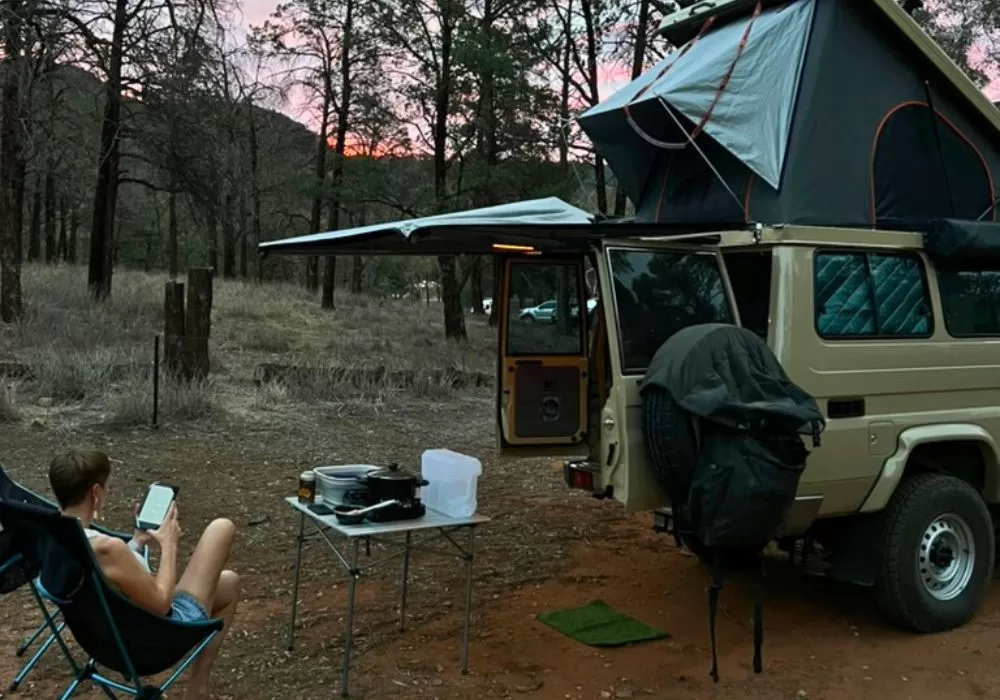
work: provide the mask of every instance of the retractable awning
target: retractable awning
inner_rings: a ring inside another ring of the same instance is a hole
[[[571,205],[555,196],[496,206],[314,234],[261,243],[258,248],[262,254],[273,253],[319,255],[368,254],[410,255],[485,254],[533,250],[548,253],[574,253],[586,250],[603,237],[659,236],[721,230],[742,226],[742,222],[714,222],[682,227],[606,220]]]

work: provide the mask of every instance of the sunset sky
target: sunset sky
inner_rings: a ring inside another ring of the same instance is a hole
[[[238,23],[244,31],[251,26],[263,24],[278,4],[278,0],[244,0],[242,18]],[[623,66],[608,66],[601,71],[600,95],[604,98],[608,97],[616,90],[628,82],[628,69]],[[281,110],[291,117],[312,126],[313,119],[306,105],[293,97],[291,103],[284,106]],[[1000,100],[1000,75],[986,87],[985,91],[991,100]],[[971,58],[976,59],[974,48]]]

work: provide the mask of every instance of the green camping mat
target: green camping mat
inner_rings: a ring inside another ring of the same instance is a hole
[[[616,611],[601,600],[595,600],[585,606],[540,614],[536,617],[543,623],[579,642],[589,645],[610,647],[669,637],[667,632],[646,625]]]

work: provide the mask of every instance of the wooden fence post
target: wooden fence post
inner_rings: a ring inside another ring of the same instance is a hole
[[[184,371],[184,346],[185,326],[184,283],[173,280],[167,282],[165,286],[164,319],[164,362],[169,372],[176,376],[180,376]]]
[[[209,341],[211,328],[212,290],[213,274],[211,268],[190,268],[188,272],[188,284],[185,326],[186,334],[186,365],[188,378],[204,379],[208,376],[210,368]]]

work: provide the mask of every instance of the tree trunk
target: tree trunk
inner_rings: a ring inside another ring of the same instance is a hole
[[[53,171],[48,169],[45,177],[44,194],[44,221],[45,243],[45,262],[50,265],[57,259],[56,242],[56,224],[57,214],[56,205],[55,182]]]
[[[642,74],[644,66],[650,13],[650,0],[640,0],[631,72],[631,77],[633,81]],[[619,182],[615,190],[614,217],[625,217],[627,204],[625,191]]]
[[[55,70],[55,65],[51,52],[46,60],[46,74],[44,78],[46,93],[46,119],[48,141],[44,148],[45,155],[44,204],[45,260],[47,264],[52,264],[58,260],[57,251],[56,228],[57,212],[55,174],[57,162],[55,145],[53,141],[55,133],[56,105],[53,74]]]
[[[24,204],[18,201],[18,180],[24,173],[21,132],[20,93],[22,38],[22,4],[20,0],[9,0],[3,5],[7,13],[2,26],[4,52],[7,58],[0,74],[0,171],[0,321],[12,324],[22,316],[21,264],[21,214],[16,210]]]
[[[501,302],[503,270],[502,259],[498,256],[493,256],[493,271],[492,300],[488,326],[494,328],[498,326],[498,308]]]
[[[222,231],[223,255],[222,273],[224,278],[230,279],[236,277],[236,251],[234,210],[235,200],[231,187],[227,187],[223,208]]]
[[[184,370],[184,350],[185,324],[184,301],[184,284],[175,280],[166,282],[165,289],[164,312],[164,364],[167,370],[176,377],[180,377]]]
[[[593,0],[581,0],[581,8],[584,19],[586,39],[587,73],[587,81],[590,94],[590,104],[595,105],[600,101],[599,89],[598,38],[598,29],[595,23]],[[594,157],[595,183],[597,199],[597,207],[600,213],[606,214],[608,210],[605,170],[603,158],[595,153]]]
[[[249,235],[249,217],[246,198],[246,190],[241,183],[239,202],[238,206],[240,214],[239,235],[239,256],[240,264],[239,275],[241,279],[247,279],[249,274],[249,263],[248,259],[249,249],[248,243]]]
[[[174,280],[178,278],[179,274],[179,238],[177,210],[176,177],[171,173],[170,182],[170,189],[168,193],[168,271],[170,279]]]
[[[69,262],[75,264],[78,258],[78,244],[79,214],[78,204],[74,203],[71,208],[70,213],[70,222],[69,235],[68,252],[67,257]]]
[[[352,262],[351,291],[354,294],[362,294],[364,285],[364,272],[365,268],[364,259],[361,255],[353,255]]]
[[[251,187],[253,238],[253,247],[256,263],[255,267],[256,273],[256,279],[259,283],[264,280],[264,270],[258,252],[258,247],[262,240],[261,199],[259,177],[259,147],[256,122],[253,112],[254,106],[248,100],[248,112],[250,143]]]
[[[213,201],[209,203],[206,213],[206,232],[208,251],[207,261],[209,270],[210,269],[214,275],[218,270],[218,213],[213,197]]]
[[[433,130],[435,203],[438,213],[444,212],[447,188],[447,176],[448,118],[451,106],[453,37],[457,18],[453,13],[454,9],[449,1],[441,4],[440,51],[440,72],[437,78],[435,101],[435,120]],[[454,256],[438,256],[441,275],[440,293],[442,302],[446,338],[463,341],[468,339],[456,270],[457,264]]]
[[[567,5],[566,14],[563,25],[564,39],[562,58],[562,77],[560,95],[560,115],[559,158],[560,166],[565,175],[569,170],[569,163],[568,158],[569,150],[570,106],[569,101],[571,78],[570,72],[571,68],[571,51],[574,37],[572,30],[572,14],[573,0],[569,0]],[[491,314],[491,325],[495,325],[493,321],[493,314]]]
[[[471,263],[473,266],[470,275],[471,292],[472,302],[472,315],[479,316],[485,315],[482,267],[483,263],[481,259],[477,256]]]
[[[335,289],[337,260],[335,256],[324,256],[323,261],[322,290],[321,299],[321,308],[330,309],[335,309]],[[329,230],[336,230],[338,214],[339,209],[335,201],[330,201],[328,209],[328,224]]]
[[[28,262],[36,262],[41,259],[42,252],[41,229],[41,218],[43,203],[43,189],[41,180],[37,175],[34,180],[29,237],[28,255],[27,258]]]
[[[314,192],[312,200],[310,223],[310,233],[319,233],[321,224],[322,208],[324,198],[323,194],[326,172],[326,155],[328,148],[328,133],[330,105],[333,97],[332,90],[331,76],[326,75],[326,85],[324,92],[320,128],[317,138],[314,165]],[[311,291],[317,291],[319,287],[319,258],[315,256],[308,256],[306,263],[306,287]],[[332,308],[324,304],[324,308]]]
[[[68,252],[68,204],[65,197],[60,197],[59,202],[59,225],[57,251],[57,260],[64,262],[69,261]]]
[[[332,175],[329,221],[330,230],[338,230],[340,226],[341,193],[343,182],[343,172],[346,149],[346,139],[349,127],[353,93],[353,84],[351,72],[352,51],[355,37],[353,20],[356,0],[346,0],[344,23],[342,34],[339,73],[340,100],[337,111],[337,121],[335,129],[335,156]],[[336,261],[333,256],[327,256],[325,265],[322,304],[323,308],[334,308],[335,304],[334,296]]]
[[[188,272],[188,280],[185,317],[186,342],[185,347],[186,373],[188,377],[201,380],[208,376],[210,368],[209,345],[211,326],[211,313],[213,301],[213,271],[205,268],[190,268]]]
[[[105,84],[105,104],[101,131],[97,178],[94,195],[93,215],[91,228],[88,285],[92,296],[99,301],[107,299],[111,293],[113,269],[112,254],[112,241],[116,215],[117,193],[119,182],[122,86],[123,41],[128,19],[128,0],[115,0],[115,10],[112,36],[109,50],[108,75]]]

